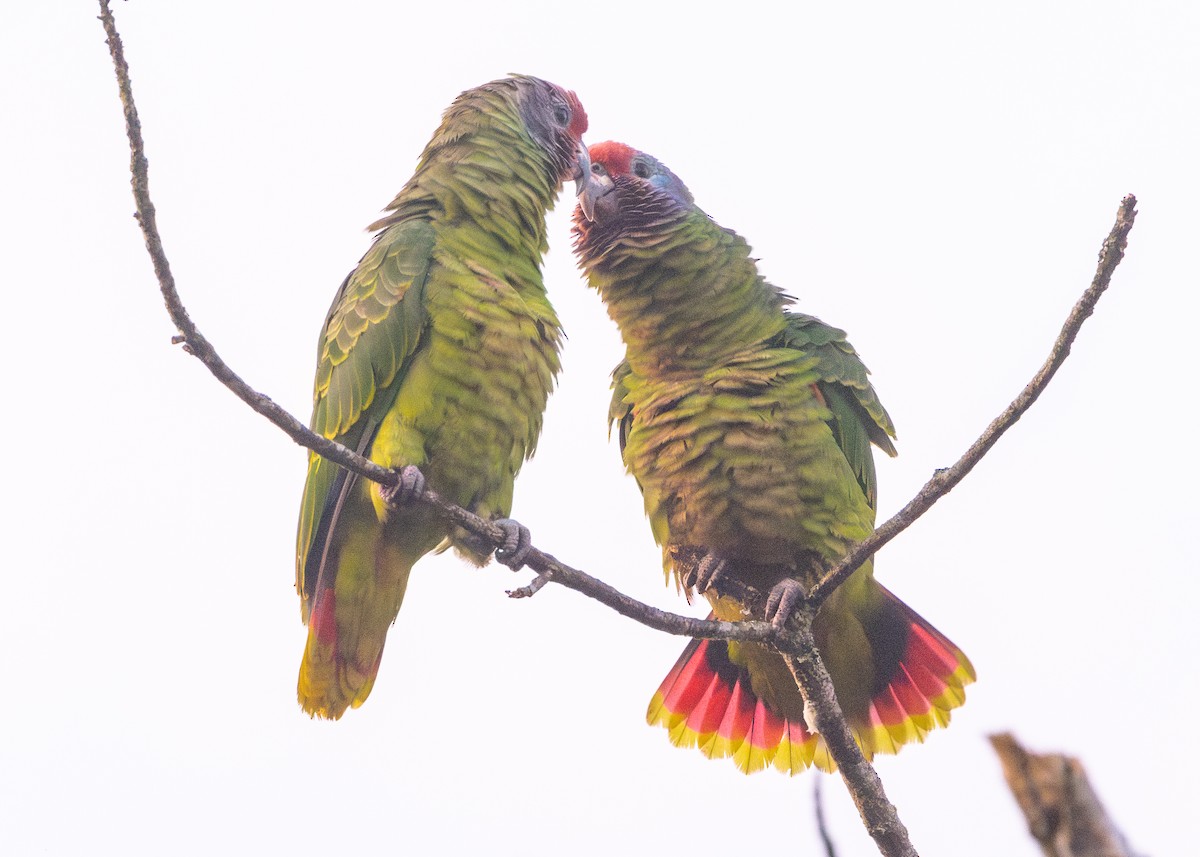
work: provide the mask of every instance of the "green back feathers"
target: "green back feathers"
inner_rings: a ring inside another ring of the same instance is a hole
[[[313,430],[331,439],[346,434],[373,404],[385,412],[391,401],[376,401],[376,392],[390,385],[415,349],[427,320],[422,294],[433,256],[435,231],[427,221],[411,220],[392,225],[380,234],[354,271],[346,279],[329,312],[322,335],[314,393]]]
[[[422,294],[431,267],[434,232],[430,224],[415,219],[389,227],[378,238],[336,294],[322,331],[314,389],[314,410],[310,426],[317,433],[364,452],[385,413],[390,409],[400,385],[395,382],[416,350],[428,320]],[[332,514],[331,504],[344,489],[347,476],[341,468],[310,452],[308,477],[301,507],[297,539],[297,587],[310,596],[316,583],[315,574],[305,574],[305,567],[317,568],[320,558],[309,556],[317,542],[324,543],[327,533],[319,533],[322,517]]]
[[[870,447],[872,443],[891,456],[897,454],[891,439],[895,437],[894,427],[868,379],[869,372],[847,339],[844,331],[825,324],[813,316],[788,312],[787,326],[780,339],[781,344],[814,357],[819,378],[817,385],[830,412],[828,423],[840,448],[845,455],[872,508],[876,506],[877,492],[874,465]]]

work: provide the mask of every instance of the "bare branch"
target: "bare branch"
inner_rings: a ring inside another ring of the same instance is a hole
[[[1102,245],[1094,278],[1068,316],[1047,360],[1017,397],[987,428],[954,465],[937,471],[909,503],[855,547],[825,575],[809,596],[819,605],[868,558],[906,529],[956,486],[974,467],[1001,437],[1036,401],[1065,360],[1080,329],[1109,285],[1113,273],[1123,257],[1128,235],[1136,216],[1136,199],[1131,193],[1122,200],[1112,229]]]
[[[832,682],[819,653],[812,632],[812,623],[816,608],[809,603],[796,612],[801,613],[798,645],[806,653],[801,655],[785,654],[785,660],[805,699],[806,707],[812,710],[815,729],[825,743],[859,812],[868,833],[875,841],[880,853],[889,857],[918,857],[894,806],[887,797],[878,774],[862,754],[847,723],[835,694]]]
[[[185,350],[197,357],[213,375],[252,408],[278,426],[296,442],[349,470],[379,483],[393,485],[396,481],[396,473],[357,455],[353,451],[313,433],[302,423],[268,397],[250,388],[218,355],[216,351],[191,320],[179,296],[156,224],[156,211],[149,194],[148,163],[122,43],[116,29],[108,0],[100,0],[101,16],[117,77],[131,152],[131,183],[139,222],[167,310],[180,334],[171,341],[184,344]]]
[[[1021,395],[954,466],[935,475],[915,499],[834,567],[808,596],[785,630],[757,620],[734,622],[699,620],[663,611],[636,600],[532,547],[526,564],[539,574],[533,582],[511,594],[528,597],[550,581],[574,589],[649,627],[677,635],[764,643],[784,653],[807,703],[813,710],[817,727],[842,774],[871,835],[884,855],[916,855],[903,826],[885,795],[877,774],[862,756],[841,713],[831,683],[815,645],[810,623],[818,606],[862,561],[923,514],[936,500],[956,485],[1006,430],[1033,403],[1067,355],[1075,335],[1105,288],[1122,254],[1137,202],[1131,195],[1123,202],[1115,228],[1103,248],[1097,277],[1069,318],[1048,362]],[[297,443],[367,479],[392,487],[400,480],[396,471],[384,468],[313,432],[267,397],[252,389],[222,361],[212,346],[191,321],[179,297],[162,245],[148,188],[148,165],[122,45],[107,0],[99,0],[103,22],[119,85],[131,150],[132,187],[139,221],[167,309],[180,334],[174,338],[255,411],[267,417]],[[434,491],[426,491],[418,500],[435,508],[443,518],[500,547],[506,535],[500,527],[440,498]],[[738,581],[724,578],[718,588],[747,607],[747,617],[764,615],[766,596]]]
[[[511,598],[528,598],[534,595],[553,579],[553,572],[543,572],[536,577],[528,585],[512,590],[507,591],[507,595]]]
[[[1088,780],[1082,764],[1076,759],[1060,754],[1031,754],[1009,732],[990,736],[991,743],[1000,760],[1005,778],[1028,823],[1031,834],[1048,857],[1135,857],[1124,838],[1110,818]]]

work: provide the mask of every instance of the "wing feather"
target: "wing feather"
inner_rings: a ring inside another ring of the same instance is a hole
[[[333,301],[320,337],[311,427],[317,433],[365,453],[382,418],[392,406],[406,367],[417,348],[428,320],[424,302],[424,287],[432,264],[435,233],[428,221],[416,219],[397,222],[381,232],[355,269],[346,278]],[[297,588],[302,597],[302,612],[308,612],[308,597],[315,589],[326,542],[336,528],[341,498],[354,482],[334,464],[312,454],[302,504],[297,540]]]
[[[897,454],[892,441],[895,431],[890,418],[880,402],[868,378],[869,372],[847,339],[844,331],[826,324],[813,316],[789,312],[787,327],[782,335],[783,344],[817,358],[816,368],[819,378],[817,385],[831,413],[829,425],[838,444],[851,467],[871,506],[875,506],[877,490],[874,465],[870,447],[872,442],[891,457]]]

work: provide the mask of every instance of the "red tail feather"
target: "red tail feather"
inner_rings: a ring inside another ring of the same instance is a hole
[[[762,668],[763,659],[744,656],[749,646],[741,646],[742,655],[734,659],[726,642],[692,639],[652,699],[647,714],[648,723],[665,726],[675,746],[697,747],[711,758],[731,757],[740,769],[748,774],[771,765],[794,775],[812,764],[830,772],[835,767],[820,737],[808,732],[800,702],[788,703],[797,710],[777,710],[754,692],[754,683],[767,684],[776,679]],[[974,670],[959,648],[884,589],[884,606],[865,630],[873,663],[862,664],[862,669],[873,669],[877,689],[869,700],[863,695],[857,709],[847,708],[844,713],[866,758],[878,753],[895,753],[906,743],[923,741],[928,731],[949,723],[950,711],[965,701],[964,686],[974,680]],[[775,700],[799,699],[794,693],[770,693]]]
[[[647,714],[649,723],[665,725],[675,746],[697,747],[711,758],[732,757],[741,770],[750,773],[774,763],[783,770],[794,773],[810,765],[815,749],[816,738],[808,733],[801,721],[792,721],[773,712],[752,691],[749,670],[731,661],[726,643],[698,639],[691,641],[652,699]]]

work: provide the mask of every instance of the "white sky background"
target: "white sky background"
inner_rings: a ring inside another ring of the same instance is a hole
[[[1036,855],[985,737],[1009,729],[1035,749],[1076,753],[1137,850],[1182,854],[1194,843],[1197,567],[1194,343],[1200,222],[1200,16],[1192,3],[814,4],[575,4],[187,3],[116,3],[146,137],[162,236],[186,305],[223,356],[252,384],[307,420],[317,332],[336,287],[370,242],[364,229],[407,179],[441,112],[461,90],[516,70],[574,88],[591,114],[590,142],[618,138],[664,159],[719,222],[747,236],[770,279],[799,298],[799,308],[848,329],[900,431],[901,458],[879,464],[882,516],[897,510],[938,467],[949,465],[1033,374],[1084,286],[1124,193],[1141,200],[1127,258],[1051,389],[965,483],[878,557],[879,578],[968,651],[980,675],[949,729],[877,766],[922,855]],[[305,454],[176,348],[134,219],[120,106],[95,2],[14,3],[0,32],[0,235],[4,236],[5,491],[0,739],[0,850],[12,854],[306,853],[701,854],[748,848],[819,854],[808,775],[745,777],[644,725],[644,706],[683,646],[556,586],[518,604],[503,593],[531,576],[434,557],[419,564],[370,702],[335,724],[309,721],[294,702],[302,640],[291,558]],[[518,479],[514,512],[545,550],[663,608],[689,610],[663,583],[636,489],[606,437],[607,373],[622,351],[614,327],[573,266],[567,194],[553,214],[545,279],[570,335],[538,455]],[[825,782],[826,809],[843,856],[875,853],[836,777]]]

